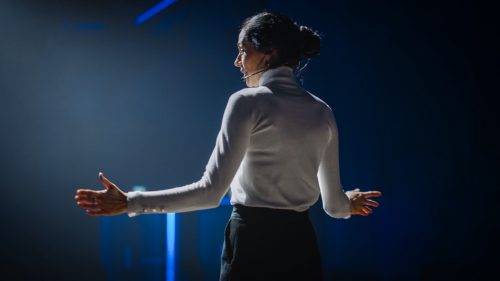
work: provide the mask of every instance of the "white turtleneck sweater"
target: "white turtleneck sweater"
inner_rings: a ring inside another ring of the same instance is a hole
[[[146,213],[167,213],[192,211],[217,207],[227,191],[231,189],[231,205],[240,204],[248,206],[304,211],[316,202],[321,194],[324,211],[329,215],[336,218],[349,218],[351,205],[342,187],[339,174],[338,145],[338,131],[332,110],[325,102],[302,88],[297,84],[292,68],[285,65],[265,71],[261,76],[257,87],[243,89],[231,95],[226,106],[215,146],[201,179],[188,185],[158,191],[138,192],[129,192],[127,196],[129,216]]]

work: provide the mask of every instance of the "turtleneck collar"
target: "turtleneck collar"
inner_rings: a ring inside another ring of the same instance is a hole
[[[259,80],[259,86],[262,86],[270,84],[279,84],[284,86],[288,85],[289,86],[298,86],[297,82],[295,78],[295,75],[292,68],[288,66],[281,66],[266,70],[261,76]]]

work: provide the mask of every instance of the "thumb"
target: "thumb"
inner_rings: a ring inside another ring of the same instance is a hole
[[[105,177],[104,176],[102,172],[99,172],[99,179],[106,188],[107,189],[109,190],[110,189],[116,188],[116,186]]]

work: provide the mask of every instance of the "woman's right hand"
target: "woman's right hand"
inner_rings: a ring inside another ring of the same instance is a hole
[[[369,206],[374,207],[378,207],[379,203],[375,201],[367,198],[375,197],[379,197],[382,195],[380,191],[373,191],[361,192],[359,188],[349,191],[345,192],[351,202],[351,215],[359,215],[366,216],[370,215],[373,211]]]
[[[118,215],[127,212],[127,194],[110,181],[101,173],[99,173],[99,179],[106,189],[97,191],[88,189],[78,189],[75,198],[77,205],[81,208],[86,209],[87,214],[91,216],[105,216]]]

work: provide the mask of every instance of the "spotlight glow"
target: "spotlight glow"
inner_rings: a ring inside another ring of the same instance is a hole
[[[176,0],[164,0],[152,7],[150,9],[143,13],[138,16],[135,21],[136,25],[140,25],[166,8],[173,4]]]
[[[176,219],[176,213],[168,213],[166,216],[166,231],[167,235],[166,248],[166,277],[166,281],[175,281],[175,253]]]

